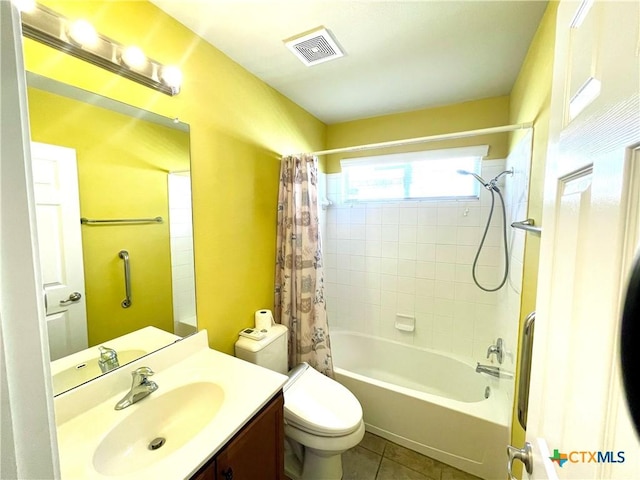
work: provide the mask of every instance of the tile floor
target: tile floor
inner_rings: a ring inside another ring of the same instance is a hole
[[[450,466],[393,443],[373,434],[366,432],[361,443],[343,454],[343,480],[479,480],[479,478],[456,469]]]

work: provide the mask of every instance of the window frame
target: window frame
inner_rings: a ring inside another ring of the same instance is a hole
[[[478,199],[480,195],[480,184],[469,175],[469,179],[473,182],[473,195],[411,196],[405,195],[411,184],[407,182],[411,175],[407,173],[413,163],[435,160],[442,160],[474,157],[476,168],[473,173],[481,174],[482,161],[488,154],[489,146],[485,145],[472,146],[389,154],[345,159],[340,160],[342,175],[341,187],[343,203],[388,202],[405,202],[409,201],[466,200]],[[403,180],[405,196],[401,197],[383,198],[350,198],[348,193],[349,185],[349,169],[355,167],[364,167],[366,166],[375,166],[393,168],[405,170]]]

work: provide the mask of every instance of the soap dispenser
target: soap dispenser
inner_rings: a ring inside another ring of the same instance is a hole
[[[98,362],[99,366],[102,372],[105,373],[119,367],[118,357],[116,351],[107,347],[101,346],[99,347],[100,355]]]

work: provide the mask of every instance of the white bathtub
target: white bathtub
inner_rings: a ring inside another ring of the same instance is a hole
[[[332,331],[331,341],[336,379],[354,393],[362,405],[367,430],[399,444],[472,474],[488,479],[506,478],[506,446],[509,442],[509,426],[511,411],[503,382],[475,372],[475,366],[437,352],[357,333]]]

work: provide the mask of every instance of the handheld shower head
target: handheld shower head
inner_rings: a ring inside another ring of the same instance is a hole
[[[463,175],[470,175],[477,179],[483,186],[487,187],[488,183],[481,177],[475,173],[464,170],[457,170],[457,173]]]

